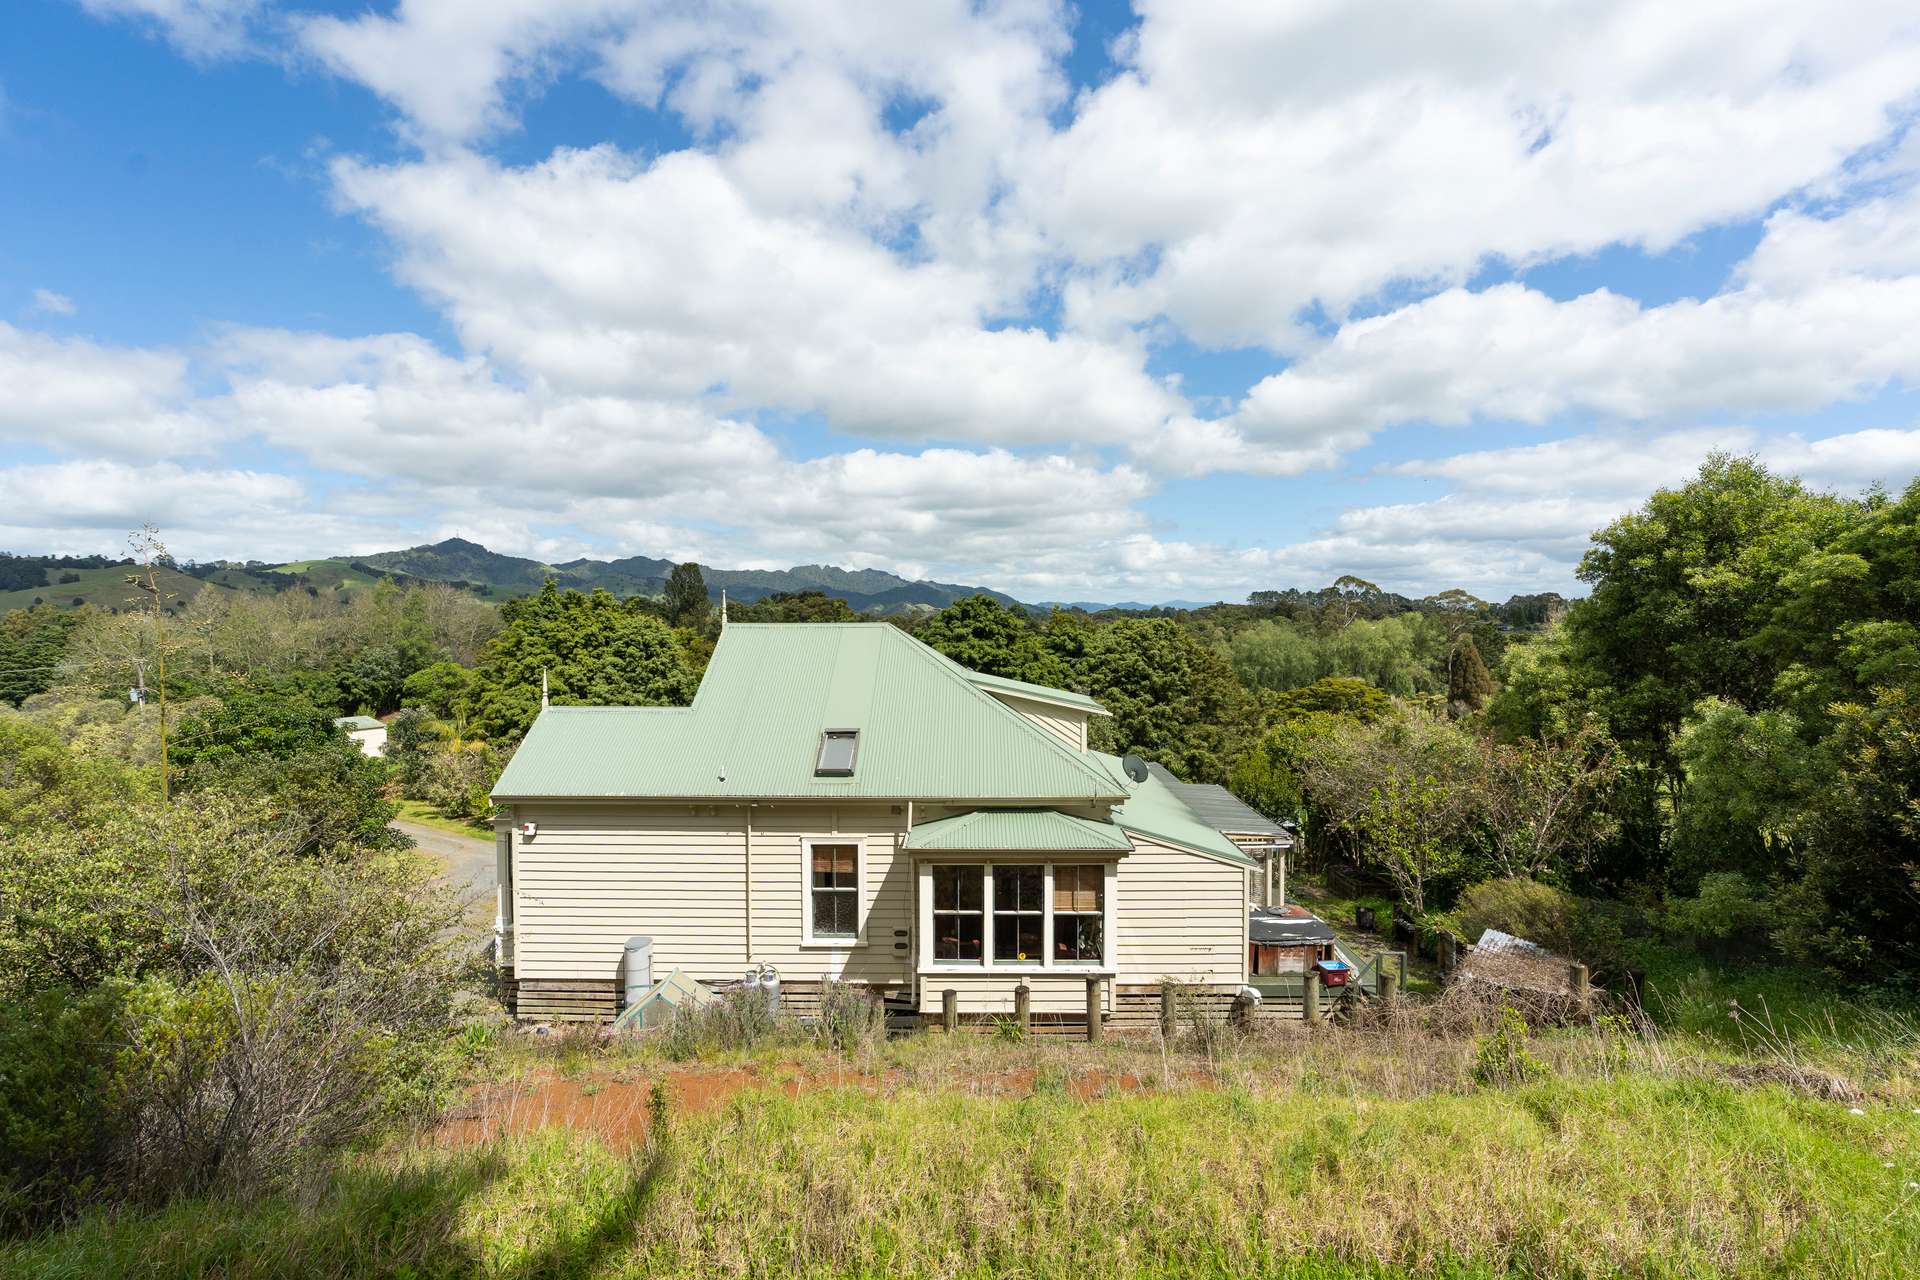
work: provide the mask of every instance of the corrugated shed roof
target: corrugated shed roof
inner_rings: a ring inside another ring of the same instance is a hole
[[[384,723],[373,717],[363,715],[342,716],[333,720],[334,726],[350,731],[356,731],[385,728]]]
[[[1126,801],[1112,810],[1112,821],[1126,830],[1156,840],[1246,866],[1256,866],[1255,861],[1214,828],[1201,820],[1184,802],[1180,794],[1150,771],[1146,780],[1136,784],[1126,777],[1120,758],[1103,753],[1089,752],[1089,758],[1099,760],[1128,793]]]
[[[1293,942],[1332,942],[1336,937],[1329,925],[1306,909],[1290,904],[1281,908],[1251,907],[1249,925],[1251,942],[1275,944]]]
[[[1089,695],[961,668],[972,683],[991,692],[998,692],[1042,702],[1056,704],[1082,710],[1094,715],[1111,716],[1110,712]]]
[[[503,800],[535,798],[904,798],[986,800],[1111,799],[1125,792],[1108,771],[1045,732],[968,680],[965,670],[898,629],[886,624],[731,624],[724,629],[692,705],[687,708],[552,707],[541,713],[492,793]],[[816,777],[813,772],[822,732],[830,728],[860,731],[856,769],[851,777]]]
[[[1172,788],[1195,815],[1214,829],[1223,833],[1272,836],[1275,843],[1292,844],[1291,836],[1280,826],[1246,804],[1224,787],[1214,784],[1194,784],[1180,781],[1158,762],[1148,762],[1148,769],[1163,782]]]
[[[1133,845],[1126,833],[1117,826],[1055,811],[994,809],[975,811],[916,825],[905,842],[905,849],[918,852],[1089,852],[1130,851]]]

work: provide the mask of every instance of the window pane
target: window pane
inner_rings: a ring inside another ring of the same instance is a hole
[[[933,869],[935,909],[940,910],[979,910],[983,903],[983,869],[977,866],[938,866]]]
[[[994,956],[997,961],[1038,963],[1041,959],[1042,916],[1038,913],[1004,913],[996,911],[994,925]]]
[[[1038,866],[996,866],[993,871],[994,879],[994,910],[1040,911],[1042,905],[1042,868]]]
[[[1099,915],[1068,915],[1056,914],[1054,922],[1055,959],[1063,961],[1098,961],[1103,959],[1102,945],[1103,917]]]
[[[1055,868],[1054,911],[1096,912],[1101,910],[1104,875],[1104,867],[1097,865],[1061,866]]]
[[[857,900],[853,890],[815,890],[813,897],[813,932],[815,937],[854,937],[857,933]]]
[[[855,886],[856,852],[855,847],[850,845],[815,845],[812,854],[813,884],[818,887],[851,888]]]
[[[936,913],[934,919],[934,957],[939,960],[978,961],[982,959],[982,915],[978,913]]]
[[[823,736],[816,766],[816,774],[851,774],[853,770],[857,731],[827,732]]]

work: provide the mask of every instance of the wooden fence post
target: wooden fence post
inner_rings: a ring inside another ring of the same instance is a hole
[[[1449,972],[1457,965],[1458,951],[1458,939],[1449,931],[1443,931],[1439,936],[1439,952],[1438,959],[1440,967],[1444,972]]]
[[[1589,997],[1590,992],[1589,969],[1584,963],[1572,962],[1569,966],[1569,982],[1572,998],[1577,1007],[1584,1007]]]
[[[1396,968],[1381,966],[1378,972],[1378,991],[1382,1002],[1390,1007],[1395,1001],[1399,985],[1400,976]]]
[[[1103,1010],[1101,984],[1101,978],[1089,977],[1087,981],[1086,1004],[1087,1025],[1086,1034],[1089,1043],[1096,1043],[1101,1039]]]
[[[1254,1006],[1254,1000],[1247,992],[1241,991],[1235,995],[1230,1006],[1229,1016],[1232,1025],[1243,1030],[1251,1026]]]
[[[1031,1034],[1031,990],[1024,982],[1015,987],[1015,1011],[1020,1031],[1023,1036]]]
[[[1321,984],[1317,971],[1309,970],[1305,975],[1303,987],[1303,1019],[1310,1026],[1319,1025],[1321,1018]]]
[[[1160,994],[1160,1029],[1163,1039],[1170,1042],[1175,1038],[1177,1031],[1178,1003],[1177,992],[1174,984],[1170,982],[1162,982]]]
[[[955,1033],[958,1028],[958,1006],[957,989],[945,989],[942,993],[942,1020],[943,1030],[948,1033]]]

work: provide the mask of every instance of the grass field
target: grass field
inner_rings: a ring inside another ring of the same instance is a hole
[[[433,1277],[843,1276],[1035,1277],[1142,1276],[1664,1276],[1899,1277],[1920,1274],[1920,1083],[1910,1020],[1868,1016],[1851,1035],[1728,1053],[1725,1043],[1684,1033],[1641,1035],[1616,1026],[1538,1033],[1525,1043],[1539,1077],[1515,1086],[1485,1075],[1485,1037],[1400,1018],[1361,1028],[1289,1029],[1234,1042],[1065,1044],[924,1036],[835,1053],[788,1038],[689,1062],[669,1062],[658,1042],[503,1035],[478,1059],[470,1088],[447,1114],[266,1202],[191,1201],[154,1214],[94,1218],[37,1242],[0,1248],[0,1273],[10,1276]]]
[[[492,822],[477,823],[466,820],[447,817],[427,801],[402,799],[397,802],[399,820],[430,827],[450,834],[469,838],[489,840],[493,838]]]
[[[37,599],[61,608],[76,607],[75,601],[104,609],[123,609],[132,602],[146,600],[145,594],[127,583],[126,579],[131,570],[128,566],[112,565],[96,569],[50,570],[48,586],[0,592],[0,612],[32,607]],[[198,580],[178,571],[162,569],[157,574],[161,591],[172,595],[171,605],[183,609],[205,585]],[[68,584],[57,581],[64,572],[74,575],[77,580]]]

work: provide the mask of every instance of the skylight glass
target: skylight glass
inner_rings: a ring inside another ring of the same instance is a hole
[[[853,773],[857,747],[858,731],[850,729],[829,729],[823,734],[815,771],[816,776],[849,776]]]

